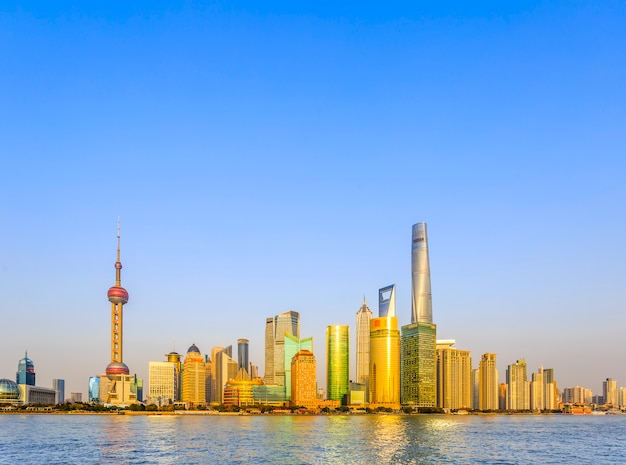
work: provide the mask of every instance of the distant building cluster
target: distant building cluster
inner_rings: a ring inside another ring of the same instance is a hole
[[[326,387],[319,387],[317,380],[317,361],[312,337],[300,337],[300,313],[287,311],[265,319],[265,368],[263,377],[249,359],[249,339],[238,339],[235,356],[232,346],[211,348],[210,355],[203,354],[194,342],[184,356],[175,352],[166,353],[164,360],[149,362],[149,379],[145,402],[160,407],[170,406],[189,409],[221,405],[243,407],[266,406],[300,408],[310,410],[342,407],[360,409],[436,408],[451,411],[475,409],[485,411],[540,411],[557,409],[571,413],[590,413],[592,404],[607,409],[626,409],[626,388],[619,388],[615,380],[608,378],[603,384],[603,395],[594,396],[590,390],[579,386],[558,390],[554,369],[541,367],[529,377],[526,361],[521,359],[507,366],[504,383],[500,383],[494,353],[483,354],[474,370],[470,351],[455,348],[455,340],[437,340],[437,328],[433,321],[427,228],[424,222],[412,226],[412,294],[411,323],[400,326],[396,310],[396,286],[392,284],[379,289],[378,316],[374,317],[365,299],[356,314],[356,371],[354,381],[350,380],[350,329],[348,325],[329,325],[326,330]],[[111,361],[103,374],[89,377],[88,402],[116,406],[127,406],[144,401],[143,380],[131,374],[123,359],[123,306],[128,302],[129,294],[121,284],[120,236],[118,219],[116,281],[107,293],[111,306]],[[0,379],[0,406],[60,403],[64,401],[64,380],[54,380],[52,389],[35,386],[34,363],[26,356],[19,361],[16,382]],[[71,393],[71,402],[82,402],[82,393]]]

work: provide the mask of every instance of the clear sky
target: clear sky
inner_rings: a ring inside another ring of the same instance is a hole
[[[364,297],[376,315],[378,288],[396,283],[400,324],[410,323],[410,226],[419,221],[428,222],[434,318],[440,339],[456,338],[458,348],[471,350],[475,368],[483,352],[497,352],[501,382],[507,365],[525,357],[531,372],[541,365],[554,368],[560,388],[579,384],[600,393],[603,380],[610,376],[626,387],[626,265],[626,3],[611,1],[439,2],[131,2],[3,2],[0,11],[0,211],[2,215],[0,269],[1,312],[0,377],[12,378],[25,349],[35,363],[38,385],[50,387],[52,378],[66,378],[66,390],[86,393],[88,376],[102,373],[109,361],[110,306],[105,293],[114,282],[117,216],[121,216],[123,281],[131,296],[124,315],[124,361],[147,382],[148,362],[196,343],[202,352],[250,338],[251,358],[263,374],[264,319],[290,309],[300,312],[302,337],[313,336],[321,386],[325,386],[325,326],[348,323],[354,345],[355,315]]]

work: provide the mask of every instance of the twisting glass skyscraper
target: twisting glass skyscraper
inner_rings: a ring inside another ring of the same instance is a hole
[[[412,228],[412,257],[411,261],[412,275],[412,315],[411,322],[419,322],[432,323],[432,303],[429,260],[428,250],[427,227],[425,222],[416,223]]]

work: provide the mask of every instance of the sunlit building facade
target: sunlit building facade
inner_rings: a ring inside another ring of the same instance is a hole
[[[265,383],[270,384],[285,385],[285,365],[284,342],[285,334],[290,334],[300,339],[300,320],[299,313],[294,311],[288,311],[266,319],[265,340]]]
[[[149,364],[149,375],[148,398],[148,402],[156,404],[160,406],[172,403],[176,401],[177,375],[176,364],[166,361],[161,362],[151,361]]]
[[[186,355],[183,366],[182,385],[182,401],[186,403],[189,407],[193,407],[206,404],[205,380],[206,376],[205,359],[196,345],[192,344],[189,348]]]
[[[412,279],[412,323],[418,322],[429,323],[433,323],[432,308],[431,281],[429,260],[428,243],[427,226],[425,222],[420,222],[412,226],[412,257],[411,261]]]
[[[316,394],[317,387],[316,376],[316,361],[313,352],[308,350],[301,350],[292,357],[291,370],[291,404],[295,406],[300,406],[309,409],[315,409],[319,403]]]
[[[401,388],[401,403],[415,407],[435,407],[437,400],[436,367],[436,325],[431,323],[415,322],[401,327],[401,371],[402,375]]]
[[[356,382],[365,385],[366,395],[368,391],[370,352],[370,322],[373,316],[368,306],[364,297],[363,303],[356,315]]]
[[[224,403],[225,388],[228,382],[237,378],[238,368],[238,362],[232,358],[232,346],[229,345],[215,354],[215,363],[214,365],[215,369],[216,391],[216,401],[219,405]]]
[[[607,378],[603,383],[603,393],[604,403],[616,408],[619,404],[618,399],[618,390],[617,381],[611,378]]]
[[[349,391],[349,371],[350,365],[349,360],[349,326],[345,325],[332,325],[327,327],[326,334],[327,360],[327,399],[342,401]]]
[[[499,406],[498,399],[498,371],[496,367],[496,354],[490,353],[486,353],[482,355],[479,367],[479,410],[497,410]]]
[[[516,363],[509,365],[506,371],[506,381],[508,388],[507,405],[507,409],[514,410],[530,410],[530,385],[527,378],[527,365],[525,359],[519,359]]]
[[[471,396],[471,359],[470,352],[452,347],[455,342],[451,340],[449,341],[437,341],[436,357],[437,377],[437,407],[448,409],[467,409],[472,407]]]
[[[285,359],[284,363],[285,369],[285,392],[286,400],[290,400],[292,392],[292,361],[294,356],[301,350],[306,350],[313,353],[313,339],[312,337],[300,339],[295,336],[290,334],[286,334],[284,340],[284,349]]]
[[[400,334],[397,317],[381,317],[370,320],[370,371],[369,382],[370,386],[369,397],[370,404],[378,406],[386,406],[397,409],[400,405],[400,390],[401,386],[400,367]]]

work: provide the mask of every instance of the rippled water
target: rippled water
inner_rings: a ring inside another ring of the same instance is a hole
[[[137,416],[98,415],[0,415],[0,463],[203,464],[253,463],[258,464],[417,464],[428,463],[485,464],[605,464],[626,463],[626,416],[569,416],[565,415],[529,416],[457,416],[429,415],[409,416],[379,415],[345,416]]]

